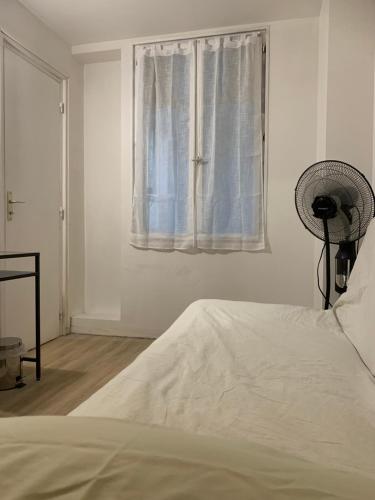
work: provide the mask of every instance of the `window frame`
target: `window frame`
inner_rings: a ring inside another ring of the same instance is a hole
[[[199,101],[197,66],[197,41],[200,39],[222,36],[247,34],[248,33],[258,33],[262,34],[263,52],[262,91],[264,92],[262,103],[262,122],[263,144],[262,166],[263,186],[263,218],[265,241],[265,248],[261,251],[266,252],[268,247],[267,231],[268,221],[268,159],[269,115],[269,89],[270,45],[270,30],[269,26],[250,27],[241,26],[241,29],[221,29],[205,30],[185,34],[160,37],[149,37],[145,40],[135,40],[131,42],[132,66],[132,122],[131,126],[132,136],[131,147],[132,163],[131,170],[132,174],[131,185],[131,199],[133,204],[135,176],[136,120],[136,51],[137,47],[153,44],[159,44],[191,40],[195,42],[195,91],[194,124],[195,139],[194,144],[194,157],[197,157],[199,144],[198,138],[199,136],[198,111]],[[202,252],[206,250],[197,248],[197,231],[196,208],[194,206],[194,226],[193,245],[192,250]],[[196,182],[194,182],[194,199],[196,195]]]

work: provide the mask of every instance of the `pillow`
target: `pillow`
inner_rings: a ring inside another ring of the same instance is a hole
[[[343,331],[357,350],[362,359],[374,376],[375,374],[375,218],[369,226],[348,283],[348,291],[341,296],[334,306],[334,311]]]

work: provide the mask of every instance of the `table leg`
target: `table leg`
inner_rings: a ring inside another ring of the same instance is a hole
[[[41,349],[40,326],[40,256],[36,254],[35,259],[35,274],[36,272],[35,281],[35,323],[36,345],[36,379],[39,381],[41,377]]]

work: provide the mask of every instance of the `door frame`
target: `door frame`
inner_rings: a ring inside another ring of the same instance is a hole
[[[68,193],[69,177],[69,157],[68,153],[69,121],[68,111],[69,91],[69,78],[33,52],[28,49],[10,35],[0,28],[0,250],[6,249],[6,218],[7,214],[6,199],[5,172],[5,63],[4,53],[6,48],[10,50],[59,83],[60,89],[60,103],[63,107],[62,115],[61,148],[61,197],[60,201],[61,221],[61,231],[60,294],[60,309],[61,313],[59,334],[64,335],[70,332],[68,290],[69,236],[68,232],[69,222],[69,197]],[[0,327],[0,335],[4,328],[4,314],[1,314]],[[0,311],[4,311],[4,303],[0,288]]]

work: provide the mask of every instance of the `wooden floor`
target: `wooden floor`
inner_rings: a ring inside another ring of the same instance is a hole
[[[42,378],[40,382],[36,382],[34,364],[24,363],[25,387],[8,391],[0,391],[0,417],[31,415],[65,415],[81,403],[129,364],[146,348],[151,344],[152,339],[133,339],[121,337],[110,337],[72,334],[60,337],[42,346]]]

